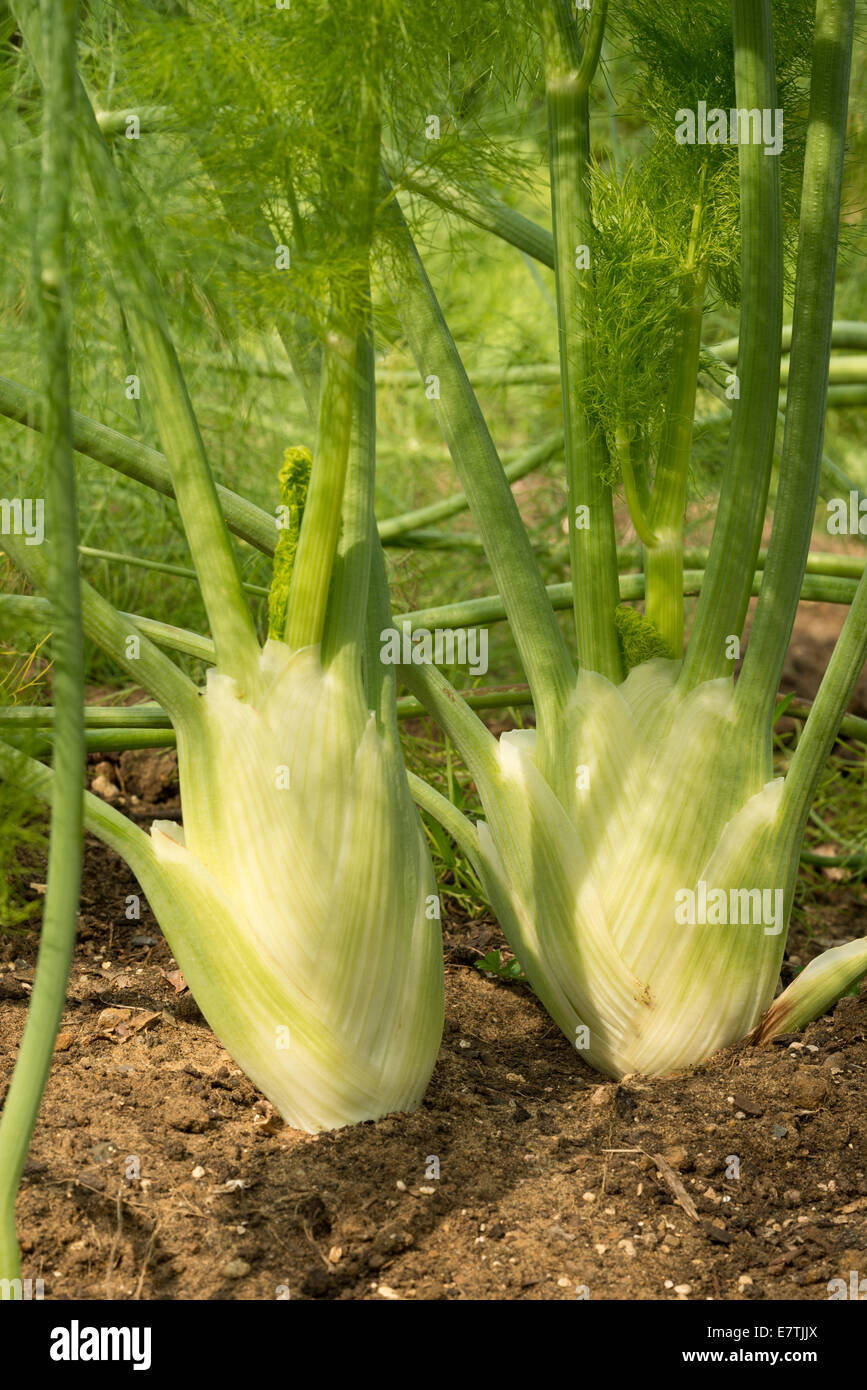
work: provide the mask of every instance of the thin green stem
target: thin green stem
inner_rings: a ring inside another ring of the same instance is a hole
[[[176,738],[167,713],[154,705],[140,704],[132,707],[104,706],[85,706],[85,733],[88,751],[121,751],[128,747],[175,746]],[[0,710],[0,735],[11,741],[22,735],[45,734],[44,748],[49,749],[53,714],[52,706],[18,706]],[[533,701],[528,685],[502,689],[468,689],[456,692],[472,711],[532,707]],[[809,702],[791,700],[787,696],[778,700],[774,713],[774,723],[784,714],[794,719],[807,720],[812,707]],[[846,714],[840,722],[839,735],[867,744],[867,719]],[[398,720],[421,717],[426,713],[424,705],[412,696],[397,699],[396,710]],[[390,611],[385,621],[373,621],[371,627],[374,659],[379,666],[379,633],[392,622]],[[108,746],[100,741],[105,738],[109,739]]]
[[[381,540],[386,543],[410,531],[436,523],[451,517],[468,508],[469,502],[467,494],[461,491],[432,504],[380,521],[378,527]],[[504,474],[510,482],[523,478],[555,456],[563,448],[564,436],[562,431],[556,431],[522,453],[503,467]]]
[[[397,615],[397,623],[409,621],[412,628],[438,628],[484,625],[506,620],[508,616],[506,605],[501,595],[490,595],[469,600],[435,606]],[[804,577],[800,597],[805,601],[850,604],[856,591],[855,579],[830,575],[812,574]],[[641,574],[620,574],[619,579],[619,597],[621,601],[633,602],[645,598],[645,576]],[[570,609],[572,605],[572,583],[567,582],[547,586],[546,592],[548,601],[553,609],[559,611]],[[705,570],[685,570],[683,576],[683,595],[688,596],[700,595],[705,579]],[[749,591],[750,596],[757,596],[763,583],[761,570],[755,572]]]
[[[322,642],[332,571],[336,554],[352,431],[352,419],[355,388],[356,340],[332,334],[324,352],[317,439],[311,476],[292,576],[284,638],[292,648],[297,648]]]
[[[83,628],[86,635],[115,660],[137,684],[145,686],[172,714],[173,719],[190,718],[197,701],[196,686],[133,625],[131,618],[120,613],[83,579],[80,583]],[[3,538],[4,549],[17,567],[35,587],[47,593],[50,583],[47,563],[36,547],[28,547],[21,538],[10,535]],[[19,599],[19,608],[23,607],[21,596],[9,596]]]
[[[742,631],[763,526],[773,460],[777,407],[783,292],[782,225],[779,160],[758,143],[739,143],[741,210],[741,286],[739,395],[734,402],[727,456],[707,572],[681,677],[683,690],[733,670],[733,643]],[[772,110],[777,109],[771,0],[732,0],[737,108]]]
[[[84,750],[89,755],[93,753],[104,754],[134,750],[158,748],[176,748],[177,736],[173,728],[161,729],[112,728],[108,727],[84,731]],[[37,731],[28,733],[25,740],[19,732],[10,729],[6,735],[9,744],[16,747],[20,746],[34,757],[50,756],[53,749],[53,739],[50,732]]]
[[[580,55],[574,11],[569,0],[547,0],[543,17],[551,195],[560,365],[563,403],[571,571],[575,584],[574,618],[580,666],[595,670],[616,682],[624,675],[614,618],[617,599],[616,541],[611,486],[604,481],[608,460],[604,435],[597,421],[589,417],[584,401],[586,381],[592,370],[591,326],[595,310],[593,258],[594,240],[589,184],[590,152],[589,87],[598,62],[607,14],[607,0],[598,0],[592,9],[586,50]],[[629,489],[628,470],[623,479]]]
[[[137,353],[137,366],[170,467],[175,492],[209,620],[217,646],[221,669],[244,684],[259,649],[250,610],[242,590],[238,562],[220,505],[197,422],[162,307],[162,295],[135,218],[131,214],[119,176],[83,85],[77,80],[77,127],[85,170],[85,182],[91,206],[105,246],[116,294]],[[11,6],[38,71],[41,65],[44,36],[32,13],[17,0]]]
[[[403,531],[381,542],[385,548],[411,550],[415,549],[484,551],[484,544],[479,534],[468,532],[455,532],[449,533],[432,529]]]
[[[171,729],[171,723],[168,713],[158,705],[148,702],[130,706],[97,706],[89,705],[84,707],[84,726],[86,730],[106,728]],[[0,709],[0,726],[5,736],[15,730],[52,728],[55,720],[55,706],[12,706]]]
[[[480,228],[491,232],[539,262],[553,269],[554,261],[552,233],[503,202],[492,190],[467,190],[450,186],[436,171],[420,166],[406,165],[392,152],[385,151],[384,167],[389,178],[398,189],[405,188]]]
[[[390,595],[384,553],[381,545],[376,540],[374,515],[371,507],[369,519],[371,538],[370,586],[367,616],[364,633],[364,683],[368,706],[375,713],[378,733],[394,756],[399,753],[399,739],[396,706],[397,676],[395,666],[381,661],[381,633],[393,625]]]
[[[84,664],[78,572],[75,472],[69,417],[70,401],[67,292],[71,170],[75,134],[76,78],[75,57],[77,0],[42,0],[41,11],[48,37],[43,132],[43,153],[37,233],[41,334],[46,373],[46,497],[49,529],[48,570],[53,619],[54,763],[47,884],[34,989],[13,1075],[0,1119],[0,1279],[19,1279],[21,1271],[15,1227],[15,1200],[51,1064],[74,948],[80,887],[83,834],[84,704]]]
[[[122,856],[137,875],[142,866],[152,862],[151,837],[134,824],[130,819],[92,793],[83,792],[84,827]],[[0,775],[11,778],[15,777],[19,785],[41,801],[51,803],[56,774],[37,760],[0,739]]]
[[[574,669],[560,629],[548,600],[533,550],[492,439],[441,310],[397,204],[393,199],[385,213],[395,232],[396,248],[391,248],[383,265],[386,281],[422,378],[429,382],[433,407],[482,537],[493,574],[505,602],[524,671],[534,691],[542,719],[553,726],[574,682]]]
[[[693,268],[691,243],[679,312],[677,337],[651,505],[650,524],[659,542],[644,555],[647,580],[646,616],[653,622],[675,656],[682,656],[684,635],[684,612],[682,599],[683,549],[683,532],[695,407],[703,309],[707,275],[706,267]],[[694,223],[693,243],[698,230]]]
[[[156,561],[143,557],[120,552],[107,551],[87,546],[80,545],[78,549],[80,555],[90,558],[147,570],[151,572],[168,574],[198,582],[198,577],[195,570],[186,567],[165,562]],[[245,583],[241,586],[247,594],[268,597],[269,589],[263,586]]]
[[[825,498],[835,497],[843,493],[855,492],[860,502],[866,496],[857,485],[828,455],[823,453],[821,464],[820,493]],[[708,373],[700,372],[697,383],[710,394],[724,403],[728,412],[732,411],[733,403],[728,397],[724,389]],[[784,431],[785,419],[782,409],[777,410],[777,423]],[[852,388],[828,388],[828,404],[832,403],[833,392]],[[774,451],[775,457],[779,458],[782,451],[782,444],[778,444],[775,437]]]
[[[858,580],[864,571],[866,560],[860,556],[819,551],[810,553],[807,558],[806,574],[834,576]],[[683,555],[684,565],[691,569],[701,569],[706,567],[709,552],[707,548],[691,548],[685,550]],[[618,561],[622,570],[631,565],[640,565],[643,553],[637,545],[618,548]],[[767,550],[760,550],[757,560],[757,569],[763,569],[767,558]]]
[[[832,348],[843,350],[867,350],[867,323],[856,321],[834,320],[832,326]],[[738,358],[739,340],[736,336],[711,346],[711,350],[719,358],[733,365],[737,363]],[[783,352],[790,352],[792,340],[792,324],[787,324],[783,326],[781,343]]]
[[[216,650],[212,640],[192,631],[176,627],[141,615],[120,612],[116,615],[124,622],[127,637],[136,630],[153,641],[156,645],[187,654],[211,664],[216,664]],[[51,609],[48,600],[36,596],[7,594],[0,594],[0,611],[5,611],[13,619],[26,621],[33,630],[51,628]],[[161,683],[167,678],[172,679],[171,672],[187,681],[171,663],[156,672],[147,664],[148,678],[154,682],[151,694],[157,694],[156,681]],[[188,697],[194,694],[195,687],[187,682],[187,687],[179,686],[177,711],[188,708]],[[94,591],[85,585],[87,604]],[[135,685],[143,684],[143,673],[138,672]],[[106,648],[111,656],[117,656],[114,648]]]
[[[839,409],[867,405],[867,385],[858,385],[830,385],[828,390],[827,409]]]
[[[636,469],[633,458],[634,442],[625,426],[619,425],[617,431],[617,456],[621,469],[627,506],[633,526],[639,538],[649,551],[659,545],[659,539],[654,532],[649,520],[650,495],[646,483],[646,473]]]
[[[170,467],[165,455],[79,413],[71,412],[72,444],[77,452],[93,459],[173,500],[175,496]],[[266,555],[273,555],[277,536],[274,517],[232,491],[218,484],[216,493],[230,530]],[[0,414],[34,430],[41,431],[44,425],[44,411],[42,399],[38,393],[8,378],[0,377]]]
[[[822,773],[839,732],[844,715],[867,657],[867,570],[859,583],[847,617],[823,678],[804,731],[799,741],[785,779],[783,814],[790,825],[793,842],[800,842]]]
[[[376,426],[373,344],[369,329],[360,337],[356,355],[354,417],[343,509],[343,520],[332,584],[332,592],[323,644],[323,665],[328,666],[338,653],[350,671],[361,675],[373,537],[370,522],[373,510]]]
[[[400,670],[401,678],[410,690],[437,721],[457,748],[465,764],[477,783],[483,784],[497,777],[496,741],[484,725],[463,701],[457,692],[435,666],[426,665],[401,665]]]
[[[788,402],[773,527],[762,584],[736,697],[741,718],[749,723],[760,769],[770,767],[771,753],[768,717],[781,676],[797,610],[798,598],[810,545],[820,482],[837,257],[837,248],[854,21],[854,0],[818,0],[815,23],[810,108],[803,180]]]
[[[433,817],[451,836],[469,860],[477,875],[481,877],[481,871],[478,834],[471,822],[449,800],[427,783],[409,771],[407,775],[412,796],[418,807]]]

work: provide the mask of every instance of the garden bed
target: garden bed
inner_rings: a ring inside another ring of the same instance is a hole
[[[282,1127],[198,1015],[146,905],[138,922],[124,916],[136,882],[117,855],[88,840],[79,939],[58,1048],[18,1204],[26,1274],[44,1279],[47,1299],[576,1299],[805,1299],[827,1300],[829,1281],[867,1267],[867,1120],[862,1103],[867,1065],[867,999],[845,998],[833,1013],[787,1042],[757,1050],[742,1045],[675,1076],[610,1083],[583,1064],[524,984],[486,979],[471,963],[502,938],[491,919],[446,923],[446,1029],[434,1077],[420,1111],[313,1137]],[[37,939],[32,933],[3,941],[1,1039],[6,1078],[23,1027]],[[792,929],[788,957],[865,933],[865,890],[836,887],[830,904],[811,904],[807,926]],[[170,753],[124,755],[125,808],[143,821],[173,814]]]

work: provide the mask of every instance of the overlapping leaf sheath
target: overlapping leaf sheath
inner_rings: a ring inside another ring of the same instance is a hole
[[[177,730],[184,827],[156,821],[147,851],[130,857],[191,990],[220,1041],[292,1126],[314,1132],[413,1108],[419,1103],[436,1058],[442,1027],[442,969],[432,867],[398,756],[382,740],[356,686],[332,667],[324,672],[316,646],[297,650],[269,640],[249,690],[242,693],[233,679],[212,671],[200,703],[200,718]]]
[[[684,697],[674,688],[679,663],[656,659],[634,669],[620,687],[591,671],[580,674],[559,728],[544,730],[546,778],[536,761],[541,736],[530,730],[506,734],[498,741],[497,769],[480,788],[487,818],[478,828],[485,884],[501,923],[534,988],[556,1021],[592,1065],[611,1075],[665,1072],[699,1060],[746,1035],[771,1001],[778,976],[798,855],[781,815],[782,779],[756,789],[739,745],[733,714],[733,683],[726,678],[705,683]]]

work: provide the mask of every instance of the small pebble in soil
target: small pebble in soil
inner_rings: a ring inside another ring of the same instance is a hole
[[[671,1167],[676,1170],[687,1170],[690,1166],[689,1157],[686,1149],[681,1145],[676,1145],[664,1152],[663,1156]]]
[[[791,1099],[805,1108],[810,1109],[817,1108],[828,1097],[828,1081],[822,1076],[812,1069],[799,1072],[792,1080],[789,1090]]]
[[[199,1133],[207,1129],[209,1122],[207,1113],[202,1105],[190,1098],[175,1097],[166,1102],[163,1113],[164,1122],[168,1127],[182,1132]]]
[[[222,1268],[221,1272],[226,1278],[237,1279],[245,1277],[250,1271],[250,1265],[245,1261],[241,1259],[234,1259],[227,1262]]]

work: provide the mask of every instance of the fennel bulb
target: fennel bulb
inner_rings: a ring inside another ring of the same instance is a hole
[[[495,769],[481,777],[480,790],[487,820],[477,825],[483,884],[528,979],[560,1027],[593,1066],[611,1076],[663,1073],[693,1063],[746,1036],[772,1000],[781,962],[798,854],[783,808],[782,778],[752,792],[747,759],[740,757],[731,678],[709,681],[684,696],[674,686],[680,663],[658,659],[636,667],[619,687],[593,672],[580,673],[559,727],[545,730],[546,754],[540,767],[540,735],[530,730],[504,734],[497,743]]]
[[[366,712],[359,683],[342,675],[339,662],[323,671],[317,646],[295,650],[269,639],[243,695],[234,679],[211,670],[195,718],[178,724],[178,752],[184,826],[155,821],[150,842],[118,846],[134,867],[193,995],[225,1048],[292,1126],[312,1133],[417,1107],[434,1065],[442,1030],[443,990],[438,902],[432,867],[398,752],[377,730],[375,715]]]

